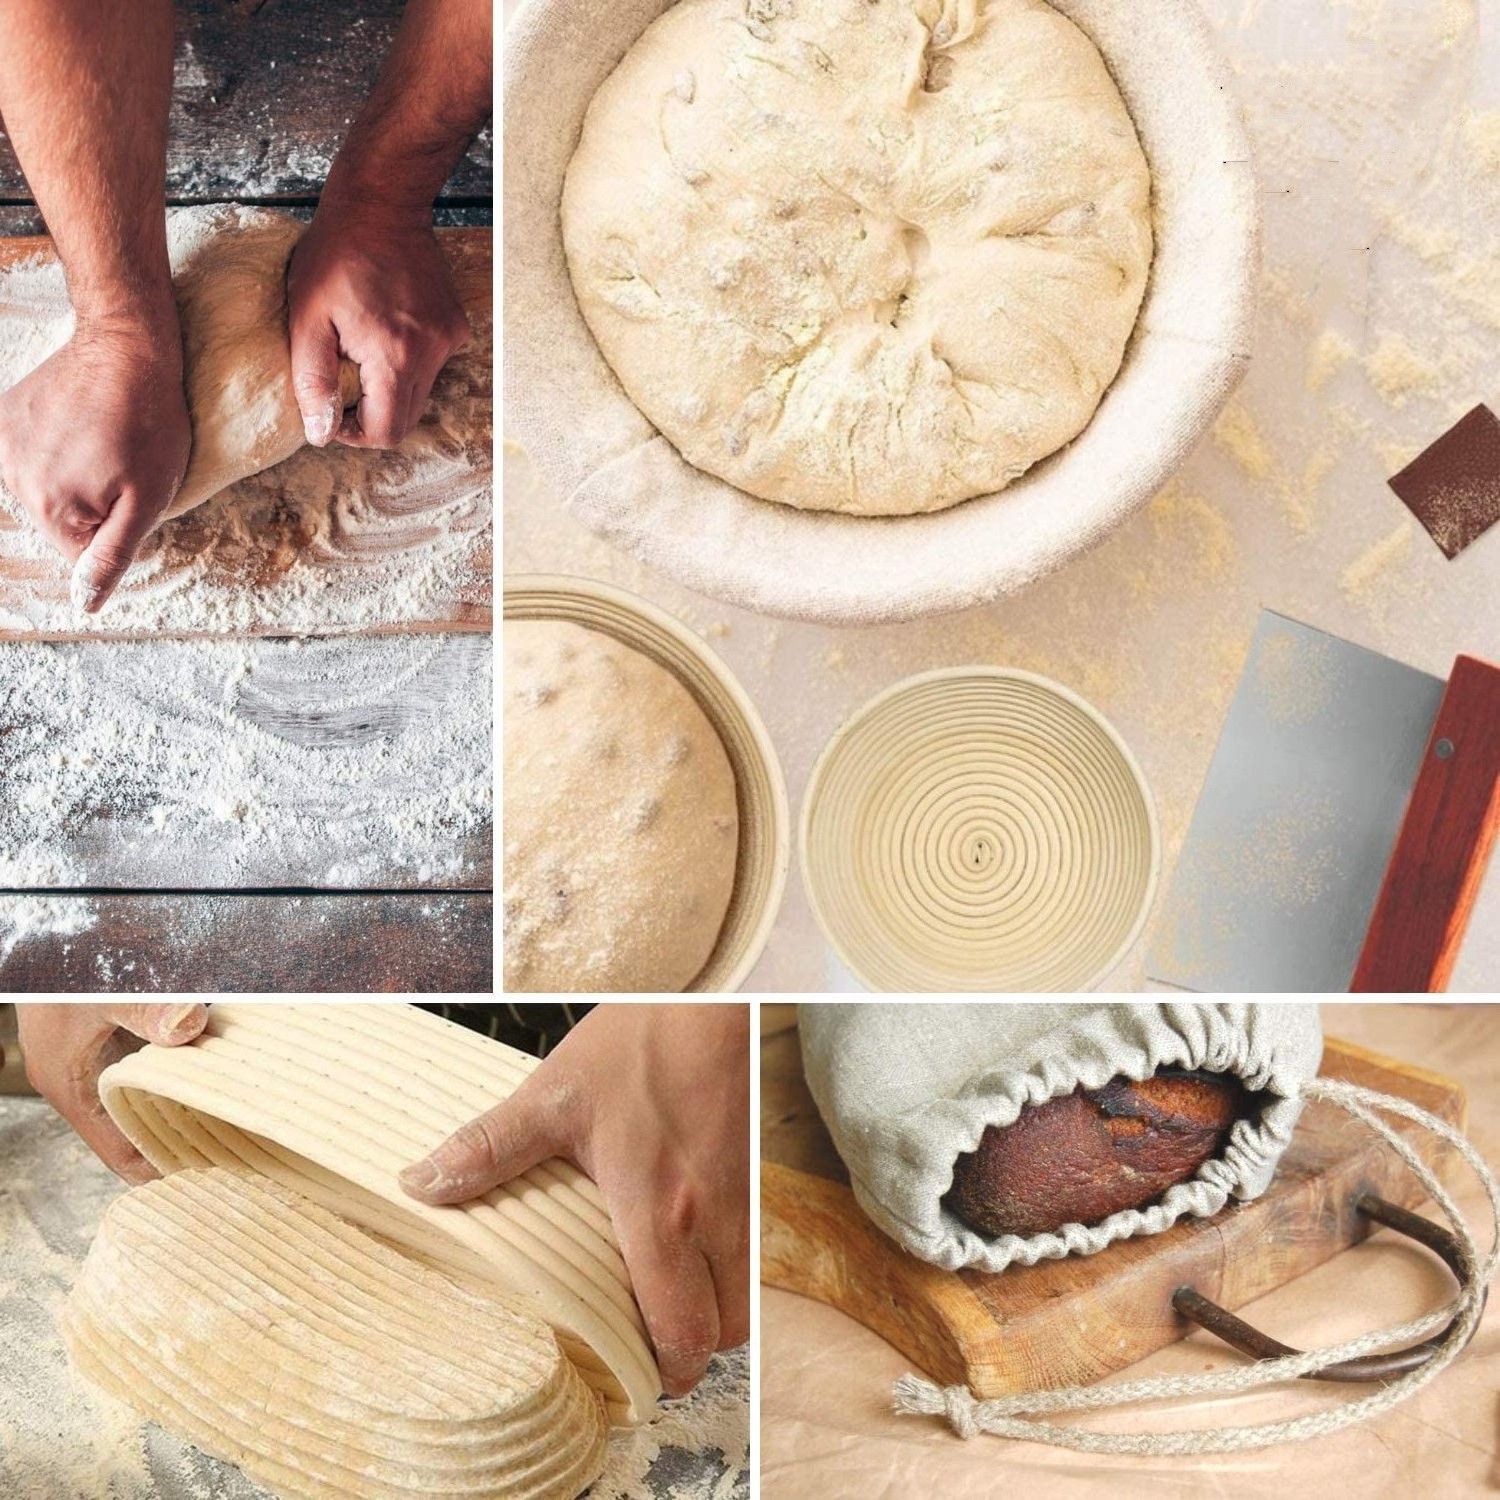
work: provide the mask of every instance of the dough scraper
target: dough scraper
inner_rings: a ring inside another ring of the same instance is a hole
[[[1460,655],[1447,681],[1267,610],[1263,610],[1193,818],[1147,965],[1151,978],[1199,992],[1420,992],[1442,990],[1452,969],[1500,821],[1500,667]]]

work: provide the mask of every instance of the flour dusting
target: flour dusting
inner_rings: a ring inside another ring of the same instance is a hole
[[[0,895],[0,967],[4,964],[19,945],[30,937],[41,935],[72,937],[91,929],[97,921],[97,915],[91,903],[83,898]]]
[[[714,1357],[702,1382],[685,1398],[665,1402],[652,1422],[640,1427],[616,1430],[611,1437],[604,1473],[587,1492],[590,1500],[749,1500],[749,1367],[748,1346]],[[706,1476],[701,1463],[684,1464],[684,1460],[715,1452],[722,1455],[723,1467]],[[693,1480],[686,1479],[682,1471],[689,1467],[698,1473]]]
[[[0,645],[0,888],[116,884],[137,888],[255,884],[360,885],[402,883],[464,885],[476,877],[464,840],[487,826],[492,813],[490,643],[486,637],[462,635],[302,641],[115,643],[109,647],[28,643]]]
[[[5,1354],[0,1361],[0,1493],[30,1500],[147,1500],[153,1493],[137,1418],[120,1404],[100,1399],[72,1374],[53,1321],[77,1272],[100,1213],[122,1187],[61,1119],[38,1100],[0,1098],[0,1326]],[[210,1490],[178,1491],[182,1500],[209,1500]]]

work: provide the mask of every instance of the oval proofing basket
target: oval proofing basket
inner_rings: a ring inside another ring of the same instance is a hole
[[[971,666],[924,673],[896,684],[864,706],[829,740],[810,777],[799,833],[804,881],[816,919],[841,962],[867,989],[890,992],[1065,991],[1092,988],[1119,962],[1141,931],[1157,884],[1160,854],[1155,808],[1135,759],[1115,730],[1075,693],[1033,673]]]
[[[561,619],[608,635],[673,672],[705,713],[723,743],[735,776],[739,831],[737,865],[729,906],[714,951],[688,992],[727,992],[739,989],[764,948],[782,901],[790,855],[790,815],[782,772],[773,745],[753,704],[722,662],[684,625],[649,602],[613,586],[580,578],[528,575],[504,580],[504,619]]]
[[[276,1181],[454,1278],[510,1295],[550,1324],[586,1382],[601,1393],[615,1423],[649,1420],[662,1386],[601,1195],[573,1164],[552,1159],[463,1206],[429,1208],[404,1194],[396,1176],[463,1125],[516,1091],[537,1060],[404,1003],[320,1004],[215,1004],[204,1035],[184,1047],[148,1046],[105,1070],[99,1094],[112,1119],[160,1172],[216,1166]]]
[[[1161,488],[1209,428],[1249,360],[1258,256],[1259,206],[1249,146],[1228,73],[1195,0],[1051,0],[1097,44],[1126,100],[1151,167],[1156,251],[1146,296],[1121,369],[1084,433],[1004,490],[927,516],[866,518],[805,511],[757,499],[688,465],[632,404],[595,345],[574,298],[562,243],[559,208],[564,177],[593,94],[664,5],[663,0],[527,0],[509,27],[505,52],[505,387],[507,435],[525,447],[565,507],[591,529],[686,586],[740,607],[840,625],[900,620],[978,604],[1014,592],[1101,540]]]

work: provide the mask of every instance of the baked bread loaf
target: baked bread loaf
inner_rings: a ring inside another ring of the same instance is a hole
[[[1118,1076],[1098,1090],[1081,1089],[1025,1109],[1009,1127],[987,1127],[976,1151],[959,1156],[945,1204],[972,1229],[989,1236],[1049,1234],[1072,1222],[1090,1226],[1122,1210],[1144,1208],[1221,1151],[1234,1120],[1249,1114],[1251,1097],[1237,1078],[1226,1074],[1165,1069],[1138,1083]]]

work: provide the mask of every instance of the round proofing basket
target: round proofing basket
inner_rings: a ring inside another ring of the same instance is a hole
[[[781,767],[768,734],[750,699],[719,658],[679,621],[645,600],[608,584],[572,577],[525,575],[504,580],[503,619],[551,619],[567,621],[608,635],[671,671],[696,700],[722,741],[734,774],[739,825],[737,864],[729,905],[715,949],[687,992],[730,992],[740,988],[763,949],[782,902],[790,854],[790,815]]]
[[[577,307],[564,255],[559,214],[563,180],[593,94],[645,28],[667,7],[663,0],[527,0],[510,26],[505,53],[505,390],[507,435],[525,447],[563,505],[592,530],[684,585],[740,607],[840,625],[900,620],[991,601],[1025,586],[1101,540],[1160,489],[1205,433],[1242,375],[1250,353],[1260,213],[1249,149],[1229,75],[1194,0],[1051,0],[1098,45],[1127,103],[1152,170],[1156,251],[1146,296],[1120,371],[1085,432],[1003,491],[927,516],[864,518],[805,511],[757,499],[688,465],[635,407],[600,354]]]
[[[800,825],[800,853],[806,889],[815,917],[840,961],[867,989],[887,992],[1068,991],[1092,988],[1118,963],[1140,934],[1156,888],[1161,851],[1155,809],[1138,764],[1118,733],[1081,697],[1048,679],[1023,671],[976,666],[927,672],[900,682],[866,704],[829,740],[810,777]]]

